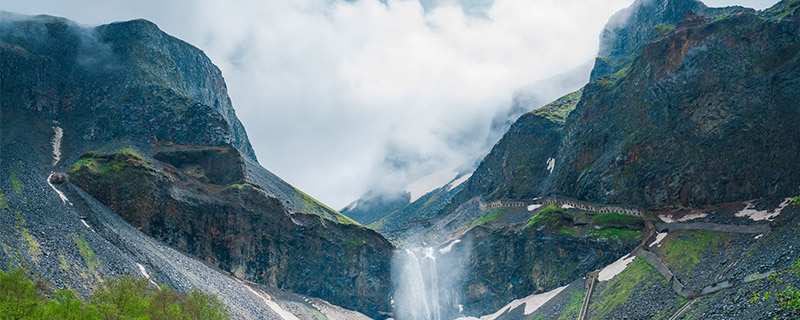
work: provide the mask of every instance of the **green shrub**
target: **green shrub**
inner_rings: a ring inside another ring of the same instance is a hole
[[[0,272],[0,314],[11,319],[35,318],[41,315],[41,298],[36,292],[35,287],[33,282],[26,279],[25,272],[21,269],[17,269],[9,274]]]
[[[216,295],[195,290],[185,293],[180,293],[166,286],[157,289],[151,286],[149,279],[132,276],[124,276],[106,279],[102,286],[93,293],[88,301],[83,300],[70,290],[60,290],[51,295],[46,292],[46,286],[41,286],[28,279],[22,269],[17,269],[9,273],[0,272],[0,313],[4,318],[17,319],[141,319],[164,320],[170,319],[189,320],[199,319],[222,320],[231,318],[228,311]]]

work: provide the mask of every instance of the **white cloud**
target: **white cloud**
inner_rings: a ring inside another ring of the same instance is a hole
[[[389,0],[384,4],[374,0],[348,2],[325,0],[249,1],[122,1],[45,1],[5,0],[2,9],[31,14],[44,13],[59,15],[84,23],[97,24],[142,17],[155,21],[162,29],[203,49],[222,70],[235,108],[245,126],[261,163],[284,179],[333,207],[342,207],[370,188],[398,189],[427,173],[462,164],[480,153],[492,116],[509,107],[513,91],[586,62],[596,54],[599,32],[611,14],[630,4],[632,0],[498,0],[481,15],[465,15],[457,1],[443,1],[425,10],[417,0]]]

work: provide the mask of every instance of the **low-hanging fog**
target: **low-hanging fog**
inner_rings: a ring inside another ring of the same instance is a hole
[[[599,31],[613,13],[631,4],[633,0],[405,0],[365,0],[347,1],[317,0],[267,1],[56,1],[5,0],[0,9],[29,14],[61,15],[81,23],[96,24],[136,18],[149,19],[171,34],[202,48],[223,71],[236,112],[246,127],[260,162],[279,176],[333,207],[342,207],[368,190],[395,190],[428,173],[469,163],[483,152],[491,121],[511,108],[513,94],[541,80],[563,73],[591,60],[597,51]],[[711,6],[738,4],[764,9],[777,1],[716,1],[706,1]],[[553,88],[552,96],[564,88]]]

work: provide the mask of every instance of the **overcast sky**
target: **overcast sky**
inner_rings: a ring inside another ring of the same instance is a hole
[[[0,9],[16,13],[59,15],[89,26],[143,17],[156,23],[161,29],[204,50],[223,71],[235,109],[246,128],[261,164],[279,176],[329,205],[339,209],[371,188],[398,188],[427,173],[464,164],[477,156],[492,116],[509,107],[513,91],[590,61],[596,53],[600,31],[611,14],[631,4],[632,0],[388,0],[385,4],[376,0],[338,1],[333,0],[229,1],[174,1],[2,0]],[[775,0],[708,1],[708,6],[741,5],[761,9],[775,4]]]

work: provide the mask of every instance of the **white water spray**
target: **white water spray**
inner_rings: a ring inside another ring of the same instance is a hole
[[[54,136],[52,140],[53,152],[53,158],[52,165],[54,166],[60,161],[61,157],[61,141],[63,137],[63,129],[57,126],[53,126]]]
[[[438,250],[433,247],[421,247],[399,250],[394,254],[392,275],[394,287],[393,301],[395,318],[399,320],[438,320],[455,318],[460,313],[458,309],[459,297],[457,293],[460,289],[458,285],[462,275],[462,266],[466,257],[463,250],[453,250],[452,244],[448,250]]]

